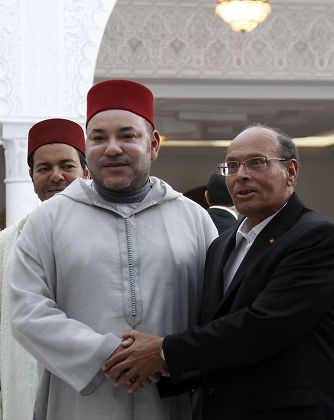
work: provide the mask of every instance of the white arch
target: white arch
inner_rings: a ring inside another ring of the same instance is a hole
[[[83,124],[85,112],[85,97],[87,91],[93,83],[96,60],[106,24],[117,0],[90,0],[45,2],[45,0],[0,0],[0,120],[2,124],[6,166],[6,220],[7,226],[22,217],[37,205],[37,198],[33,193],[26,162],[26,146],[27,132],[32,124],[42,119],[52,117],[66,117]]]

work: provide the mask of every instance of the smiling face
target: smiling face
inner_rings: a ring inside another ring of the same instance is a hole
[[[88,166],[92,177],[97,184],[111,191],[124,192],[132,192],[137,190],[145,184],[148,178],[151,165],[151,162],[157,158],[160,144],[159,136],[157,132],[150,133],[146,121],[141,117],[129,111],[113,109],[101,112],[92,117],[87,126],[87,132],[86,153]]]
[[[232,198],[235,204],[237,211],[248,217],[248,226],[251,228],[279,210],[287,201],[293,192],[294,186],[298,171],[298,163],[294,158],[286,162],[281,162],[277,160],[268,161],[265,169],[259,172],[249,172],[244,165],[239,166],[238,174],[226,177],[226,183]],[[274,132],[270,129],[259,127],[252,127],[240,133],[232,142],[227,152],[226,161],[235,161],[242,162],[250,158],[262,156],[268,158],[282,158],[280,144]]]
[[[52,143],[41,146],[34,152],[33,159],[33,170],[30,170],[30,175],[34,185],[34,189],[40,200],[44,201],[50,198],[58,192],[63,190],[77,178],[86,176],[80,162],[79,153],[75,148],[67,144],[57,143]]]

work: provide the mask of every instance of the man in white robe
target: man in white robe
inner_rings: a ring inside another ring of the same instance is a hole
[[[12,326],[14,335],[38,360],[42,373],[34,416],[34,420],[191,420],[191,399],[189,394],[160,400],[155,383],[151,384],[132,395],[105,377],[102,367],[106,359],[120,347],[122,332],[130,327],[161,335],[181,331],[198,320],[206,250],[218,233],[210,217],[202,207],[175,191],[165,182],[149,175],[151,162],[157,158],[160,144],[159,133],[154,129],[153,94],[144,86],[133,81],[116,80],[102,82],[93,86],[87,96],[87,136],[86,153],[92,181],[77,180],[71,186],[31,214],[18,243],[11,278]]]
[[[1,345],[0,352],[1,407],[0,418],[4,420],[31,420],[33,413],[33,406],[35,401],[37,381],[37,372],[36,361],[12,336],[9,326],[8,268],[10,257],[27,218],[26,217],[13,225],[8,227],[0,233],[0,288],[1,296],[0,341]],[[83,129],[76,123],[66,119],[48,119],[39,122],[30,128],[28,136],[28,164],[30,168],[30,174],[36,193],[41,201],[46,200],[62,190],[78,177],[83,177],[87,175],[87,170],[84,153],[85,149],[85,139]]]

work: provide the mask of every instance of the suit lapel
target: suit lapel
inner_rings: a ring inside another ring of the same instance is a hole
[[[212,318],[218,305],[219,305],[223,297],[224,290],[223,283],[223,270],[227,259],[235,244],[235,236],[237,228],[234,228],[230,234],[221,236],[215,240],[209,249],[206,262],[206,271],[205,276],[206,280],[203,291],[203,300],[206,304],[201,307],[201,323],[209,322]]]
[[[244,278],[251,271],[253,266],[267,248],[275,243],[286,230],[290,228],[299,218],[304,206],[296,194],[294,193],[291,197],[286,205],[268,224],[259,234],[256,238],[239,267],[226,293],[223,297],[217,309],[216,313],[224,308],[222,307],[229,299],[237,289]],[[230,252],[224,254],[224,259],[220,267],[222,282],[224,281],[223,276],[223,272],[224,266],[235,242],[235,236],[237,229],[233,231],[233,237],[229,240],[233,242],[230,247],[226,247],[225,250]]]

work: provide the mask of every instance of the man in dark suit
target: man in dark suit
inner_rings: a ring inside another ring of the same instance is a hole
[[[125,334],[135,340],[132,346],[110,359],[103,367],[107,376],[115,379],[118,384],[126,384],[132,392],[140,387],[151,373],[168,371],[172,381],[188,380],[190,387],[197,381],[202,385],[204,402],[203,420],[334,420],[334,224],[320,214],[305,207],[294,191],[299,165],[295,146],[289,137],[272,129],[261,126],[253,126],[240,133],[231,143],[222,170],[237,210],[246,216],[238,226],[215,240],[208,249],[203,297],[201,326],[162,338],[133,330]],[[161,386],[161,392],[168,396],[169,391]]]
[[[209,207],[207,210],[209,214],[216,226],[219,234],[223,233],[227,229],[235,225],[237,221],[237,214],[234,208],[234,204],[232,199],[227,188],[224,176],[218,173],[214,173],[209,178],[206,191],[204,193],[205,199]]]

